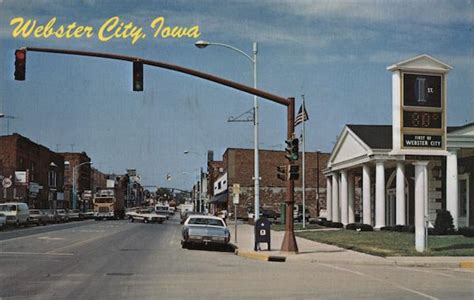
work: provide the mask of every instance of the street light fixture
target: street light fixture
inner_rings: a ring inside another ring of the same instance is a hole
[[[76,209],[77,207],[77,197],[76,182],[77,178],[76,174],[76,170],[81,166],[87,164],[93,165],[92,164],[92,162],[85,162],[78,164],[79,165],[73,167],[73,209]],[[85,209],[84,202],[83,204],[83,210]]]
[[[255,221],[257,221],[259,214],[260,201],[259,200],[259,179],[260,181],[259,172],[259,147],[258,140],[259,142],[258,121],[258,99],[256,95],[254,95],[254,178],[253,176],[254,184],[254,193]],[[257,43],[253,41],[253,57],[250,56],[243,51],[230,45],[219,43],[205,41],[201,40],[195,42],[195,46],[200,49],[205,48],[210,45],[219,46],[227,48],[237,52],[243,55],[250,61],[252,65],[253,77],[254,88],[257,89],[257,54],[258,50]]]

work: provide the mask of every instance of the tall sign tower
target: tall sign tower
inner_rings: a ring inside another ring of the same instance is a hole
[[[428,165],[433,156],[444,156],[448,154],[446,147],[447,121],[446,111],[447,97],[447,74],[452,67],[427,55],[421,55],[393,65],[387,68],[392,74],[392,148],[391,155],[398,156],[401,163],[397,164],[397,178],[399,174],[399,165],[410,163],[414,165],[415,177],[415,247],[418,252],[423,252],[427,250],[428,206]],[[404,187],[396,196],[404,200]],[[400,174],[404,173],[404,167],[400,167]],[[404,183],[401,176],[401,182],[400,187]]]
[[[387,68],[392,74],[392,110],[393,114],[392,129],[392,143],[393,147],[391,155],[446,155],[446,123],[447,74],[452,67],[427,55],[421,55],[393,65]]]

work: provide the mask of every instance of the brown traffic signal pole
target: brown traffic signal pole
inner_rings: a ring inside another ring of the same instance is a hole
[[[206,73],[176,65],[134,57],[107,53],[51,48],[25,47],[20,50],[35,52],[51,53],[84,56],[111,59],[133,62],[140,62],[144,64],[175,71],[197,77],[239,90],[277,103],[287,107],[287,126],[288,138],[293,137],[294,127],[295,103],[295,98],[285,98],[257,89]],[[286,221],[284,238],[281,250],[289,252],[297,252],[298,250],[294,233],[293,217],[294,197],[294,180],[288,180],[287,184],[286,207]]]
[[[294,180],[287,179],[287,191],[285,203],[286,205],[286,215],[285,232],[284,237],[281,248],[281,251],[290,252],[298,252],[298,249],[294,233],[294,217],[293,213],[294,209]],[[288,139],[292,139],[294,132],[294,126],[295,104],[295,98],[287,98],[290,102],[287,108],[287,133]]]

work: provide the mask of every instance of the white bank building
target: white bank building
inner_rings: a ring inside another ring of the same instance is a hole
[[[424,251],[425,227],[434,224],[437,211],[443,209],[450,211],[455,227],[474,226],[474,123],[464,124],[457,126],[447,126],[446,112],[447,102],[447,74],[452,68],[448,65],[427,55],[422,55],[387,67],[392,73],[392,125],[346,125],[339,136],[324,172],[327,179],[327,219],[345,224],[352,223],[357,219],[376,228],[394,225],[415,225],[418,251]],[[360,201],[355,201],[356,191],[360,192]]]

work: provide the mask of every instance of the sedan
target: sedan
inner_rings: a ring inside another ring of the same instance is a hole
[[[183,248],[187,248],[193,245],[200,244],[207,245],[211,244],[226,245],[230,242],[230,233],[223,219],[218,217],[198,215],[190,215],[183,225],[182,234],[182,239],[181,244]]]
[[[49,224],[49,216],[38,209],[29,209],[30,218],[29,219],[30,223],[38,225],[46,225],[48,222]]]
[[[139,210],[138,212],[134,213],[128,215],[128,217],[131,222],[140,221],[144,222],[145,223],[157,223],[161,224],[162,223],[166,220],[168,216],[158,214],[149,210]]]

